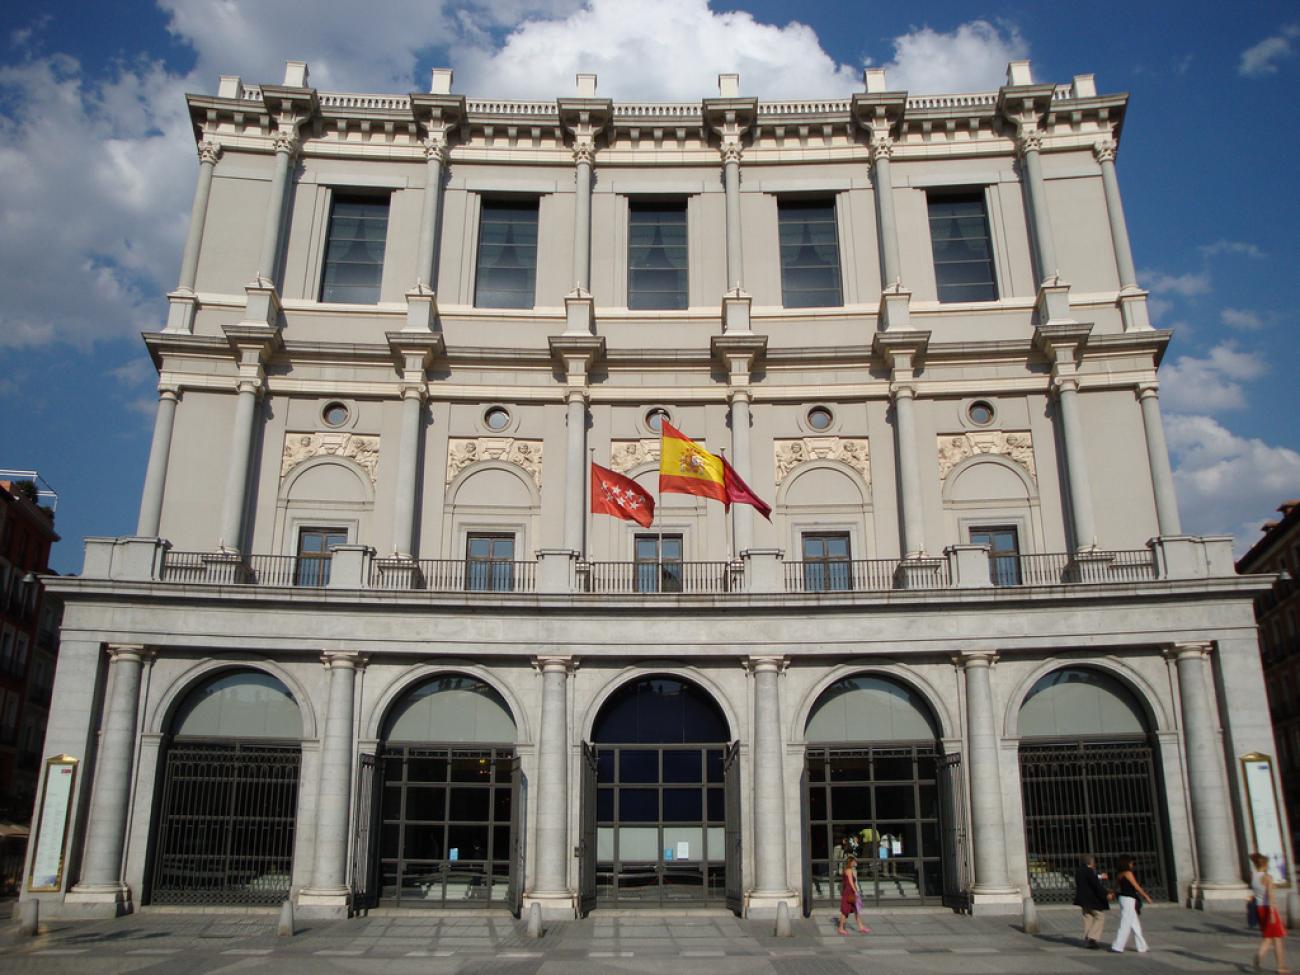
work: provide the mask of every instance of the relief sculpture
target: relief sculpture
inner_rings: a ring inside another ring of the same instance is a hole
[[[1027,431],[1022,432],[984,431],[944,435],[938,438],[939,475],[942,482],[954,467],[971,457],[981,454],[992,454],[1001,456],[1021,466],[1032,478],[1037,479],[1031,434]]]
[[[512,464],[526,472],[540,490],[543,447],[541,441],[528,441],[505,437],[480,437],[476,438],[453,438],[448,440],[448,455],[446,483],[450,484],[464,469],[479,461],[495,461]]]
[[[804,437],[799,439],[775,440],[774,447],[776,484],[780,485],[791,471],[800,464],[813,460],[833,460],[845,464],[858,472],[865,484],[870,485],[869,446],[867,438],[816,437]]]
[[[366,471],[372,485],[376,484],[380,440],[378,436],[338,432],[286,433],[282,455],[281,480],[295,467],[303,462],[319,456],[337,456],[349,459]]]
[[[632,441],[616,441],[611,444],[611,453],[610,468],[618,473],[625,474],[636,467],[646,464],[659,465],[661,440],[655,438]]]

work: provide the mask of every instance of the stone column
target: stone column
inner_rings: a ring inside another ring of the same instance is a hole
[[[574,659],[566,656],[537,657],[536,664],[542,675],[541,721],[538,742],[536,856],[536,870],[529,899],[541,903],[543,912],[552,916],[573,916],[573,894],[568,881],[568,867],[571,857],[568,839],[570,796],[568,777],[570,742],[567,705],[568,678]]]
[[[1137,287],[1137,277],[1122,205],[1114,160],[1117,148],[1113,139],[1107,138],[1094,143],[1093,151],[1100,165],[1111,235],[1121,289]]]
[[[273,286],[275,270],[278,257],[290,166],[297,147],[297,140],[291,136],[279,135],[274,139],[275,161],[264,224],[256,281],[263,286]]]
[[[738,138],[723,141],[722,150],[724,166],[726,259],[727,275],[726,288],[731,289],[741,288],[743,272],[740,206],[740,162],[742,146]]]
[[[1078,383],[1074,378],[1057,377],[1055,381],[1062,426],[1062,437],[1065,449],[1075,551],[1095,549],[1097,544],[1089,478],[1077,400]]]
[[[1042,141],[1041,134],[1036,131],[1026,131],[1019,137],[1019,147],[1024,167],[1024,183],[1029,203],[1034,231],[1034,250],[1040,281],[1053,277],[1058,269],[1041,168],[1040,154]]]
[[[431,290],[436,290],[436,246],[443,193],[443,176],[449,150],[446,135],[440,132],[430,136],[424,143],[426,158],[426,176],[417,260],[417,290],[422,286],[426,286]]]
[[[94,771],[94,782],[79,883],[70,892],[68,900],[85,906],[95,913],[115,914],[130,912],[131,895],[121,876],[134,764],[137,719],[145,648],[138,645],[109,645],[109,689]]]
[[[243,534],[251,450],[258,400],[262,390],[260,381],[242,377],[237,384],[237,400],[231,442],[222,518],[220,543],[223,550],[243,551]]]
[[[585,535],[587,487],[586,466],[586,395],[584,390],[571,388],[567,392],[566,472],[565,489],[565,548],[581,554],[585,551]]]
[[[166,386],[159,389],[159,399],[136,532],[137,536],[154,537],[158,536],[176,409],[180,391],[176,387]]]
[[[206,218],[214,169],[221,152],[220,143],[206,139],[197,145],[200,163],[189,228],[184,248],[178,286],[178,290],[193,292],[195,284],[200,249]]]
[[[421,413],[425,395],[423,384],[406,382],[402,387],[402,416],[393,520],[393,543],[395,554],[403,558],[413,558],[417,547],[414,535],[414,514],[417,502],[418,467],[422,455],[420,440]]]
[[[1198,866],[1197,886],[1202,901],[1226,900],[1229,892],[1234,908],[1239,905],[1242,878],[1240,873],[1233,813],[1227,790],[1223,748],[1219,731],[1219,716],[1212,702],[1206,682],[1205,664],[1212,645],[1206,643],[1174,644],[1167,652],[1174,658],[1177,671],[1189,791],[1192,808],[1192,823]]]
[[[776,910],[776,903],[793,897],[787,874],[785,795],[783,760],[784,745],[780,709],[779,676],[786,663],[783,657],[761,656],[748,658],[754,685],[753,748],[751,766],[753,770],[754,788],[755,883],[749,894],[747,915],[751,916]]]
[[[1150,469],[1152,476],[1159,535],[1164,536],[1182,535],[1178,505],[1165,437],[1158,397],[1158,386],[1154,383],[1145,383],[1138,386],[1138,391]]]
[[[890,169],[893,140],[887,136],[881,136],[874,139],[871,145],[872,175],[876,213],[882,282],[882,290],[887,290],[901,281],[901,266]]]
[[[967,725],[967,756],[969,771],[974,880],[971,890],[973,907],[986,913],[1000,913],[998,906],[1009,906],[1018,912],[1020,905],[1019,893],[1009,882],[1006,852],[1005,827],[1000,766],[999,737],[991,687],[990,670],[997,656],[989,651],[962,654],[958,661],[965,674]]]
[[[573,272],[578,292],[590,290],[590,253],[592,169],[595,147],[590,139],[580,139],[574,144],[573,153],[576,165],[575,182],[575,212]]]
[[[895,383],[891,391],[894,399],[896,444],[901,494],[899,500],[902,518],[902,539],[905,559],[923,556],[925,545],[923,515],[924,498],[921,485],[914,418],[914,405],[915,389],[911,384]]]
[[[732,457],[731,462],[738,475],[748,484],[751,479],[750,438],[750,392],[746,389],[734,389],[731,396]],[[734,531],[734,549],[737,554],[747,551],[753,547],[753,507],[739,504],[732,507]]]
[[[316,811],[316,833],[311,885],[299,894],[299,905],[310,914],[318,916],[346,916],[350,895],[347,879],[347,859],[350,820],[349,815],[352,784],[352,760],[355,749],[354,728],[354,704],[356,673],[364,664],[364,659],[357,653],[327,652],[320,657],[329,674],[328,708],[321,743]]]

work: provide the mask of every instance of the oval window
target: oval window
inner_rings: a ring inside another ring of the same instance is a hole
[[[332,427],[338,427],[348,422],[350,415],[350,410],[344,403],[335,401],[327,404],[322,411],[322,418],[325,424]]]
[[[807,421],[809,426],[813,429],[819,431],[824,431],[829,429],[833,421],[833,414],[827,407],[821,406],[810,409],[807,415]]]
[[[985,426],[993,422],[995,415],[994,407],[989,403],[985,401],[976,401],[968,407],[967,415],[971,422],[980,426]]]
[[[501,431],[506,429],[509,425],[511,420],[511,416],[508,410],[504,407],[496,406],[487,410],[484,415],[484,422],[487,427],[494,431]]]
[[[657,407],[647,411],[644,418],[645,426],[656,434],[661,434],[663,422],[671,419],[666,409]]]

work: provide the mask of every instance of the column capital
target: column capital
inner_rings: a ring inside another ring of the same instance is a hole
[[[170,400],[174,402],[179,401],[181,394],[181,387],[177,384],[168,383],[166,384],[159,384],[158,389],[159,400]]]
[[[416,399],[423,403],[426,399],[428,395],[428,389],[427,384],[421,381],[414,381],[407,379],[403,379],[399,384],[399,397],[404,401],[410,399]]]
[[[1140,382],[1136,388],[1136,393],[1139,400],[1158,397],[1159,386],[1159,382],[1155,380]]]
[[[1176,643],[1165,646],[1162,650],[1168,659],[1179,661],[1186,659],[1202,659],[1209,656],[1213,649],[1213,644],[1209,642],[1188,642],[1184,643]]]
[[[368,655],[353,651],[323,651],[320,656],[321,663],[327,671],[337,669],[362,671],[370,660]]]
[[[445,134],[440,131],[429,135],[422,143],[426,159],[444,165],[449,161],[450,146]]]
[[[911,381],[896,381],[890,383],[889,390],[890,397],[895,400],[902,399],[915,399],[917,390],[916,383]]]
[[[242,376],[235,381],[235,389],[237,393],[251,393],[260,398],[263,395],[265,387],[263,376]]]
[[[297,152],[300,144],[299,140],[295,134],[281,132],[275,136],[272,143],[274,152],[278,154],[282,153],[291,156]]]
[[[200,163],[215,164],[222,153],[222,146],[218,141],[206,138],[197,144],[197,152]]]
[[[966,651],[952,656],[953,665],[963,670],[969,670],[977,668],[991,668],[999,659],[999,654],[994,651]]]
[[[746,658],[742,663],[746,670],[753,675],[761,673],[772,673],[781,674],[789,665],[789,659],[783,655],[754,655]]]
[[[1018,135],[1016,141],[1017,153],[1023,157],[1030,153],[1040,152],[1042,148],[1042,134],[1036,129],[1023,129]]]
[[[554,673],[563,673],[566,677],[577,669],[578,662],[576,657],[569,655],[538,655],[533,658],[532,662],[535,669],[541,674]]]
[[[870,161],[873,164],[882,159],[887,160],[891,159],[894,145],[894,140],[891,136],[887,135],[874,135],[869,144]]]
[[[1099,164],[1114,161],[1117,153],[1118,146],[1114,139],[1109,137],[1095,141],[1092,147],[1093,153]]]
[[[575,164],[594,164],[594,158],[596,151],[596,145],[594,140],[589,138],[576,138],[572,147],[572,153]]]
[[[1058,395],[1063,392],[1078,392],[1080,385],[1076,376],[1068,375],[1054,374],[1051,380],[1051,386],[1054,392]]]
[[[108,644],[105,649],[110,659],[110,663],[116,663],[120,661],[133,662],[143,662],[151,660],[157,656],[157,649],[139,644]]]
[[[742,141],[738,137],[724,139],[719,148],[720,154],[724,165],[731,163],[740,164],[744,149]]]

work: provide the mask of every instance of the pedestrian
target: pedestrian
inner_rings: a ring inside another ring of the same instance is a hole
[[[867,934],[871,930],[862,923],[861,912],[862,908],[857,876],[857,858],[850,854],[846,859],[841,879],[840,915],[836,932],[841,935],[848,935],[845,926],[850,914],[855,917],[859,932]]]
[[[1254,967],[1257,971],[1262,969],[1263,961],[1271,946],[1274,952],[1277,972],[1282,973],[1290,972],[1285,966],[1284,948],[1286,933],[1279,910],[1275,903],[1275,888],[1267,857],[1257,852],[1249,855],[1253,868],[1251,875],[1252,898],[1257,912],[1261,941],[1254,958]]]
[[[1112,952],[1123,953],[1131,932],[1134,938],[1136,949],[1140,954],[1148,951],[1148,945],[1144,937],[1140,919],[1140,905],[1142,900],[1152,904],[1152,898],[1141,886],[1134,872],[1135,861],[1134,857],[1127,855],[1119,859],[1116,892],[1121,911],[1119,927],[1116,938],[1111,947]]]
[[[1108,878],[1106,873],[1097,873],[1094,856],[1088,855],[1082,858],[1075,876],[1076,890],[1073,903],[1082,910],[1084,946],[1089,949],[1098,949],[1104,932],[1105,913],[1109,908],[1109,894],[1103,884]]]

